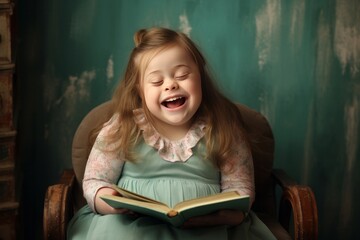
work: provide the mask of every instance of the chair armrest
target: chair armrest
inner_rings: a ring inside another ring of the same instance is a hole
[[[74,186],[76,179],[75,174],[73,169],[65,169],[62,174],[59,182],[60,184],[64,184],[69,186],[72,187]]]
[[[67,224],[73,215],[72,196],[72,189],[74,185],[75,181],[75,176],[73,170],[65,170],[62,175],[59,184],[52,185],[48,187],[46,192],[44,204],[43,223],[43,229],[44,239],[66,239],[66,234]]]
[[[318,235],[318,220],[316,200],[313,192],[310,187],[303,185],[298,184],[286,174],[283,170],[279,169],[275,169],[271,172],[276,182],[282,189],[282,194],[280,202],[279,213],[279,221],[284,228],[289,232],[289,227],[291,212],[293,213],[294,227],[294,231],[295,239],[317,239]]]

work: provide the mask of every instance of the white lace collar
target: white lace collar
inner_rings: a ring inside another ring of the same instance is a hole
[[[163,159],[171,162],[175,162],[179,161],[186,162],[193,154],[192,148],[196,146],[196,145],[205,134],[205,123],[202,121],[196,121],[191,127],[185,137],[179,140],[173,141],[166,138],[159,134],[153,126],[149,122],[146,118],[144,110],[140,108],[133,110],[135,122],[143,133],[143,137],[146,144],[157,149],[159,154]]]

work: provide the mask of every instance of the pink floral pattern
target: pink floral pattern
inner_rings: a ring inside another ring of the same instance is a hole
[[[232,150],[231,155],[227,160],[221,172],[221,191],[230,191],[235,190],[241,195],[249,195],[251,200],[251,205],[255,198],[255,191],[254,174],[253,161],[251,151],[247,144],[240,138],[234,145]]]
[[[118,115],[114,115],[114,116],[109,122],[105,123],[103,128],[100,132],[93,146],[89,156],[85,170],[83,182],[83,186],[84,196],[88,203],[88,204],[93,211],[96,212],[95,207],[95,197],[97,192],[100,188],[107,187],[111,187],[112,184],[116,183],[120,176],[125,159],[120,155],[112,150],[116,146],[107,144],[104,140],[109,134],[112,131],[118,127]]]

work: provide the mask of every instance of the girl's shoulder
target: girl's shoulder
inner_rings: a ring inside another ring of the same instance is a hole
[[[120,124],[119,115],[118,113],[115,113],[108,121],[104,123],[102,128],[100,132],[99,133],[100,136],[108,136],[111,132],[116,131],[119,127]]]

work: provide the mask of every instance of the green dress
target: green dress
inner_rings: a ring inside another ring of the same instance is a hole
[[[198,143],[193,150],[194,154],[185,162],[169,162],[161,158],[156,150],[143,142],[138,147],[138,151],[142,157],[138,161],[125,163],[117,185],[132,191],[166,203],[170,206],[184,200],[214,194],[220,192],[220,177],[219,170],[210,162],[198,157],[198,152],[203,152],[202,144]],[[94,239],[155,240],[195,239],[199,240],[248,239],[276,239],[270,231],[253,212],[250,212],[246,219],[240,225],[233,227],[223,225],[223,226],[184,229],[180,227],[174,227],[161,221],[147,216],[143,216],[136,218],[130,215],[114,214],[105,215],[95,214],[87,204],[75,214],[68,227],[68,239]]]

